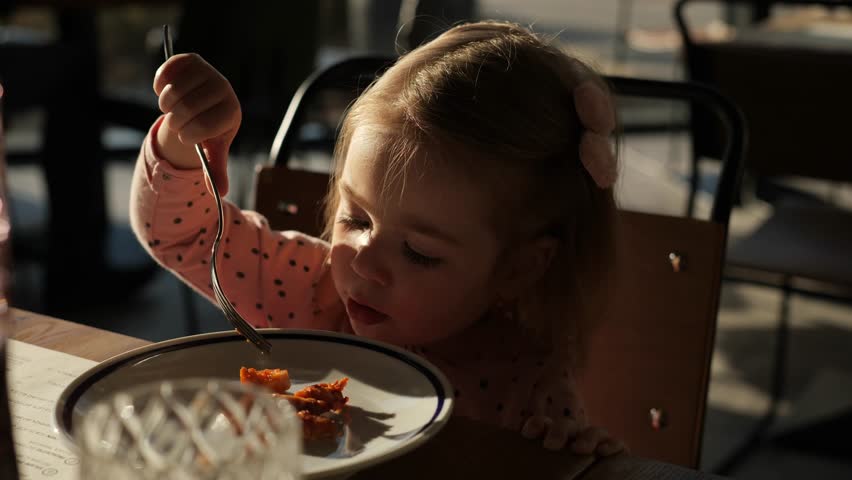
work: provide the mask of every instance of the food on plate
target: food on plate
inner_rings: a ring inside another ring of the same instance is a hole
[[[303,424],[303,436],[307,440],[334,439],[341,435],[344,427],[349,421],[346,405],[349,399],[343,395],[343,390],[348,382],[348,378],[343,378],[331,383],[319,383],[308,386],[292,394],[287,392],[291,385],[288,371],[283,369],[271,369],[257,370],[253,368],[241,367],[240,372],[240,382],[245,383],[250,383],[262,386],[271,390],[275,396],[288,400],[297,412]]]
[[[288,371],[281,369],[271,369],[257,370],[253,368],[242,367],[240,370],[240,379],[241,383],[250,383],[266,387],[276,393],[284,394],[290,388],[291,384]]]

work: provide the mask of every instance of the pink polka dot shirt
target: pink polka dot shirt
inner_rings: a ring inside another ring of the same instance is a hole
[[[307,328],[351,333],[348,318],[332,284],[330,272],[325,261],[329,246],[323,240],[292,231],[272,231],[263,215],[242,209],[224,201],[225,227],[218,258],[221,283],[235,307],[246,320],[259,327]],[[518,431],[533,412],[550,416],[570,416],[585,423],[585,415],[570,369],[554,355],[509,320],[489,319],[439,344],[426,346],[407,345],[403,347],[427,359],[444,372],[453,384],[457,414]],[[157,261],[201,294],[215,302],[211,285],[209,259],[217,224],[215,201],[207,190],[201,169],[186,170],[174,168],[155,151],[154,142],[159,121],[154,124],[142,148],[135,172],[131,194],[131,220],[138,237]]]

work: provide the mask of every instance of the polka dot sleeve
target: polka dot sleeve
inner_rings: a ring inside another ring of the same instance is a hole
[[[312,328],[339,330],[343,328],[343,308],[330,283],[330,273],[325,265],[328,245],[321,240],[296,232],[271,231],[265,218],[256,212],[241,210],[230,202],[224,201],[225,225],[217,260],[222,288],[243,317],[256,326]],[[201,169],[176,169],[158,155],[153,142],[162,119],[154,124],[144,143],[136,166],[131,194],[131,223],[139,239],[157,261],[214,303],[209,263],[218,221],[215,201],[207,190]]]

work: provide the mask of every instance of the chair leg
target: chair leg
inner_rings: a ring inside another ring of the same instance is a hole
[[[613,56],[615,62],[622,63],[626,61],[627,52],[628,48],[627,39],[631,24],[633,4],[633,0],[618,0],[616,8],[616,27],[615,25],[616,35]]]
[[[186,323],[187,334],[190,335],[201,333],[200,325],[194,299],[195,295],[191,288],[185,284],[181,283],[179,288],[181,292],[182,302],[184,307]]]
[[[782,301],[775,347],[772,376],[772,382],[770,388],[770,401],[769,412],[774,416],[780,407],[780,403],[783,398],[786,385],[787,364],[790,324],[789,316],[790,302],[792,291],[790,284],[790,279],[786,278],[782,287]]]
[[[787,354],[789,338],[789,307],[792,291],[789,278],[785,278],[782,288],[782,299],[776,336],[769,391],[770,395],[770,402],[766,413],[757,423],[741,446],[724,459],[720,463],[712,472],[722,476],[730,476],[733,471],[755,451],[763,445],[766,439],[766,432],[774,422],[782,399],[784,394],[786,379]]]
[[[693,217],[695,206],[695,198],[697,194],[700,179],[699,158],[697,154],[693,153],[691,159],[689,177],[689,191],[685,216],[689,218]]]

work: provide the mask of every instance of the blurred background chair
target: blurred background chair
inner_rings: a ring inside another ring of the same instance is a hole
[[[732,241],[727,256],[726,278],[777,287],[782,293],[769,389],[770,407],[741,448],[719,466],[720,473],[729,473],[764,439],[785,396],[790,304],[793,293],[846,302],[852,301],[852,211],[833,202],[831,193],[852,179],[852,145],[849,141],[848,115],[852,97],[852,40],[814,35],[804,28],[793,28],[789,22],[773,24],[773,14],[779,6],[837,7],[840,2],[801,0],[769,1],[728,0],[722,3],[756,5],[762,8],[767,22],[741,31],[729,42],[700,42],[695,40],[686,17],[686,6],[699,1],[679,0],[674,11],[683,40],[686,78],[711,85],[732,98],[742,108],[751,134],[744,164],[757,197],[772,204],[771,215],[750,234]],[[718,131],[701,111],[691,112],[693,147],[692,190],[699,188],[699,158],[718,158]],[[827,453],[850,450],[836,445],[823,427],[810,432],[802,431],[797,445]],[[852,414],[826,421],[849,426]],[[821,195],[806,187],[815,184],[828,195]],[[789,435],[785,441],[796,442],[796,435]]]
[[[698,466],[719,295],[728,221],[740,173],[745,134],[741,116],[733,103],[711,89],[692,84],[607,77],[619,99],[633,98],[692,101],[705,106],[718,118],[725,133],[722,147],[724,161],[709,221],[620,210],[618,219],[619,251],[615,253],[618,266],[612,291],[618,292],[619,301],[600,326],[589,327],[588,352],[581,380],[590,418],[630,444],[634,453],[692,467]],[[322,229],[323,199],[328,186],[328,171],[295,170],[290,164],[306,150],[319,147],[331,156],[333,139],[320,145],[304,135],[304,120],[323,89],[342,89],[355,97],[395,59],[390,57],[364,57],[344,60],[310,76],[300,88],[289,107],[272,148],[269,164],[258,169],[253,207],[267,218],[274,229],[295,229],[319,236]]]
[[[153,277],[158,268],[134,242],[129,228],[122,229],[109,222],[105,196],[105,161],[109,155],[127,155],[128,151],[109,151],[102,143],[102,133],[108,120],[140,122],[138,110],[117,119],[109,118],[123,102],[106,98],[102,93],[95,18],[84,8],[57,8],[55,12],[56,39],[44,32],[0,24],[0,76],[7,86],[7,107],[2,114],[14,126],[17,114],[34,109],[43,109],[45,119],[41,147],[35,151],[10,149],[8,156],[10,165],[35,164],[42,169],[48,194],[48,218],[46,231],[30,228],[33,223],[26,208],[14,208],[13,214],[17,227],[13,251],[18,262],[37,262],[44,267],[43,295],[36,302],[48,313],[70,315],[76,310],[87,306],[125,300]],[[16,2],[3,4],[0,20],[12,14]],[[111,256],[108,252],[120,243],[122,254]],[[140,108],[147,119],[153,110]],[[87,276],[87,282],[79,282],[83,271]]]
[[[111,224],[106,207],[106,163],[115,160],[135,161],[139,144],[113,146],[104,141],[108,126],[133,130],[141,138],[159,114],[156,98],[150,88],[150,80],[162,59],[161,42],[151,42],[147,63],[151,76],[138,88],[116,88],[104,82],[104,69],[101,64],[102,34],[97,2],[73,7],[60,2],[38,1],[22,3],[49,6],[55,25],[55,35],[35,29],[0,26],[0,76],[8,86],[10,100],[6,112],[14,124],[16,114],[42,108],[46,119],[40,148],[10,151],[12,165],[36,164],[44,174],[48,200],[47,232],[27,218],[36,207],[21,209],[14,253],[18,261],[38,263],[44,268],[44,282],[31,282],[42,290],[42,296],[27,300],[35,309],[67,318],[88,321],[75,315],[77,310],[126,300],[161,270],[140,248],[128,226]],[[261,148],[264,152],[280,118],[280,112],[305,76],[313,70],[317,48],[319,11],[318,2],[303,2],[291,5],[272,5],[257,1],[244,2],[238,11],[231,11],[227,2],[202,2],[183,0],[176,22],[176,47],[178,52],[198,52],[228,77],[243,103],[243,126],[234,142],[235,159],[251,159]],[[183,288],[182,295],[187,332],[197,334],[200,330],[192,292]],[[246,194],[243,182],[234,182],[234,199]],[[2,15],[11,15],[19,4],[3,4]],[[299,19],[284,29],[279,29],[281,17]],[[88,282],[79,282],[81,272],[87,272]]]

